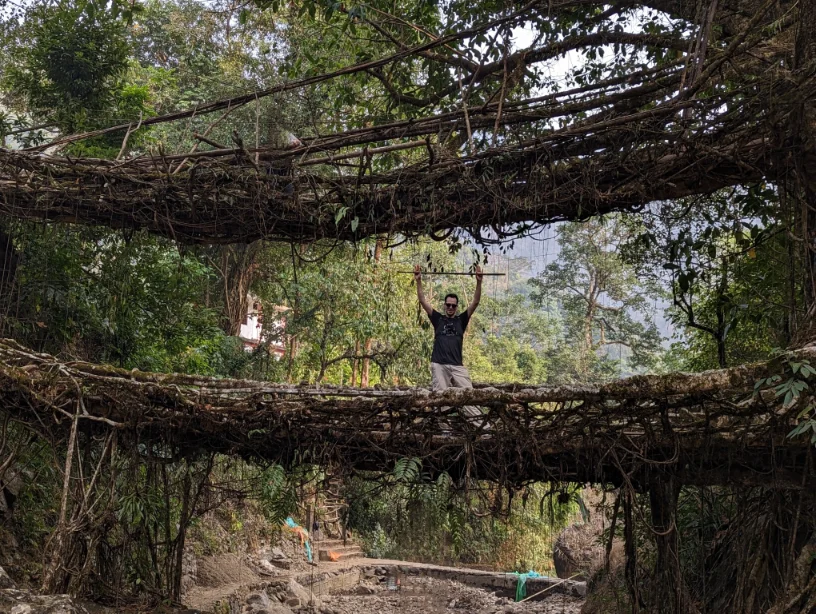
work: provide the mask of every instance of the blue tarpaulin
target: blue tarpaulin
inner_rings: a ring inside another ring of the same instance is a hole
[[[518,602],[525,598],[526,594],[526,583],[529,578],[539,578],[543,576],[532,569],[525,573],[517,573],[518,580],[517,581],[515,602]]]
[[[294,530],[302,535],[304,539],[304,546],[308,562],[313,562],[313,558],[310,540],[308,536],[308,532],[297,524],[290,516],[285,521],[286,526]]]

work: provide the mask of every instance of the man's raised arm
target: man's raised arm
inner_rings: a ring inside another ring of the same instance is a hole
[[[480,301],[483,276],[481,268],[477,265],[475,269],[476,279],[476,288],[472,300],[467,309],[468,317],[472,316],[478,306]]]
[[[419,265],[415,265],[414,270],[414,278],[416,283],[417,293],[418,299],[420,304],[429,317],[432,314],[433,310],[432,306],[429,304],[424,295],[422,287],[421,274],[421,269]]]

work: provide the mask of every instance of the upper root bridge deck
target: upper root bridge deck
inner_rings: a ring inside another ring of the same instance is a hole
[[[518,485],[530,481],[630,483],[644,489],[656,473],[673,475],[680,483],[765,485],[801,489],[812,480],[811,444],[807,439],[787,437],[795,423],[799,405],[783,408],[769,386],[755,390],[756,381],[787,369],[784,360],[696,374],[637,376],[600,386],[530,387],[518,384],[432,392],[423,388],[356,389],[321,386],[289,386],[262,382],[139,372],[80,362],[65,362],[4,339],[0,343],[0,410],[50,436],[65,437],[74,419],[85,433],[115,429],[132,443],[162,442],[169,445],[140,447],[180,457],[211,451],[284,464],[312,462],[350,470],[387,471],[399,457],[421,458],[424,471]],[[801,358],[816,358],[816,349],[799,350]],[[464,410],[470,406],[482,407],[483,416]]]
[[[711,193],[730,186],[744,186],[801,172],[807,182],[815,170],[812,141],[797,135],[813,129],[808,114],[796,110],[814,98],[816,75],[812,70],[792,71],[786,67],[793,52],[794,1],[755,2],[756,19],[744,1],[733,2],[721,3],[714,23],[743,22],[710,44],[700,58],[698,80],[689,82],[689,60],[662,62],[573,86],[567,83],[546,94],[523,99],[496,99],[491,86],[475,97],[486,101],[468,108],[452,99],[422,108],[425,115],[373,119],[368,125],[323,135],[303,135],[297,148],[281,147],[272,142],[247,149],[240,138],[228,146],[208,141],[213,150],[165,152],[136,151],[124,156],[132,124],[62,138],[22,151],[0,150],[0,215],[144,230],[185,243],[242,243],[261,239],[303,242],[325,239],[358,240],[369,236],[395,234],[410,236],[466,231],[484,243],[525,232],[529,225],[580,219],[616,211],[638,212],[648,203]],[[537,47],[516,53],[517,67],[560,56],[568,49],[618,47],[650,49],[668,57],[691,48],[687,33],[680,29],[666,36],[624,32],[537,41]],[[121,157],[114,160],[77,158],[59,150],[68,143],[118,131],[124,136]],[[138,122],[141,127],[180,120],[251,103],[283,89],[273,88]],[[335,72],[280,85],[288,91],[300,90],[318,81],[372,72],[368,62]],[[532,2],[513,17],[520,25],[532,16],[573,9],[574,3]],[[507,58],[484,67],[472,66],[479,84],[506,78]],[[452,135],[472,133],[494,134],[494,139],[470,139],[467,150]],[[376,63],[384,66],[413,54],[404,49]],[[673,3],[668,12],[681,18],[686,2]],[[480,32],[496,27],[490,21],[474,26]],[[442,60],[443,72],[451,70],[442,53],[432,61]]]

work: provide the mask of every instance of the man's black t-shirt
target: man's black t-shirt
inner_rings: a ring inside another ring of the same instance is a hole
[[[435,331],[434,343],[431,362],[444,365],[463,366],[462,354],[463,336],[469,321],[469,315],[466,311],[455,317],[451,318],[444,316],[435,310],[429,316]]]

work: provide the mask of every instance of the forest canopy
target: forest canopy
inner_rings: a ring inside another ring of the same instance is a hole
[[[529,223],[581,219],[600,212],[640,210],[649,203],[774,182],[796,200],[810,195],[810,155],[779,155],[808,142],[810,73],[806,19],[784,4],[755,2],[754,12],[720,3],[694,13],[682,3],[596,3],[586,0],[575,3],[535,3],[511,8],[452,2],[442,11],[427,3],[391,7],[304,4],[214,9],[184,5],[172,20],[155,6],[102,12],[64,4],[6,23],[6,58],[33,48],[38,53],[4,70],[6,86],[29,121],[50,123],[62,131],[59,137],[8,158],[4,209],[13,215],[142,228],[188,243],[247,242],[254,239],[358,238],[380,234],[470,234],[483,243],[524,232]],[[115,22],[97,31],[106,41],[86,41],[96,52],[105,45],[117,50],[98,71],[82,74],[61,95],[42,66],[43,58],[76,52],[90,59],[92,52],[65,48],[72,43],[49,35],[49,19],[58,24],[62,10]],[[188,61],[173,31],[184,22],[202,49],[219,48],[202,62]],[[109,149],[79,167],[59,154],[104,142]],[[49,168],[50,184],[20,179]],[[129,63],[121,61],[122,38],[131,46]],[[92,131],[67,134],[82,124]],[[63,95],[58,117],[54,100]]]
[[[219,386],[244,377],[301,391],[328,384],[365,388],[427,385],[432,335],[409,272],[418,263],[428,275],[427,296],[437,308],[450,291],[465,305],[476,289],[473,277],[432,274],[473,271],[478,264],[491,274],[465,339],[465,363],[475,379],[516,395],[512,382],[617,391],[607,429],[620,434],[598,465],[617,463],[613,515],[627,547],[623,580],[633,605],[680,612],[691,602],[711,611],[807,612],[814,603],[812,481],[807,469],[790,480],[790,467],[768,467],[769,484],[742,488],[688,484],[676,447],[626,448],[627,428],[645,428],[647,441],[678,437],[677,418],[706,416],[698,450],[711,443],[712,429],[726,448],[746,443],[717,420],[759,411],[773,451],[809,446],[816,434],[812,365],[793,351],[814,341],[816,192],[816,4],[799,0],[631,1],[539,0],[523,3],[406,0],[368,3],[195,0],[37,0],[0,5],[0,334],[53,357],[52,365],[101,363],[140,372],[191,374]],[[124,584],[129,595],[178,599],[186,530],[230,493],[256,498],[274,523],[295,509],[304,484],[330,484],[331,476],[304,455],[292,456],[288,467],[252,465],[165,439],[147,446],[139,429],[119,432],[97,415],[92,428],[80,428],[82,385],[76,407],[43,430],[1,414],[0,482],[9,467],[34,469],[41,478],[23,494],[39,513],[15,527],[32,544],[49,543],[42,564],[31,573],[46,590],[112,595]],[[365,481],[335,468],[356,503],[351,512],[376,545],[439,552],[443,528],[421,543],[399,541],[395,517],[439,522],[460,535],[448,551],[473,558],[521,531],[552,532],[526,510],[527,495],[550,501],[551,517],[562,523],[576,492],[563,485],[524,485],[524,506],[498,476],[491,486],[424,474],[420,460],[404,459],[376,475],[386,490],[371,495]],[[751,394],[657,395],[629,407],[624,392],[653,379],[622,376],[699,371],[712,383],[730,373],[763,373]],[[594,433],[576,400],[526,405],[520,416],[569,420]],[[3,393],[12,399],[29,372],[11,364]],[[467,547],[465,521],[481,527],[485,541]],[[512,402],[492,404],[494,413],[512,421]],[[422,501],[413,517],[401,502],[407,493]],[[511,519],[500,530],[481,520],[491,514]],[[262,332],[248,341],[244,327],[258,324]],[[115,454],[124,441],[132,444],[128,457]],[[159,386],[161,403],[178,398]],[[494,470],[498,455],[482,454]]]
[[[805,12],[758,1],[751,11],[721,3],[691,8],[684,3],[536,3],[514,6],[462,2],[347,5],[328,2],[223,4],[182,1],[124,5],[70,0],[8,7],[4,15],[2,75],[6,142],[28,159],[3,163],[16,187],[25,176],[27,189],[6,187],[2,205],[9,214],[145,229],[182,241],[238,242],[237,246],[186,251],[197,260],[218,327],[234,337],[267,249],[246,239],[361,238],[374,232],[381,250],[423,232],[446,239],[451,250],[536,233],[534,222],[579,218],[613,209],[638,210],[643,221],[614,218],[609,246],[631,271],[648,272],[648,280],[623,272],[624,287],[610,290],[617,301],[635,287],[645,301],[670,300],[674,327],[688,331],[703,354],[716,350],[716,359],[696,358],[698,367],[759,359],[794,339],[813,294],[810,256],[797,239],[807,229],[809,108],[806,93],[811,74]],[[640,339],[630,353],[637,363],[654,366],[655,337],[648,324],[639,332],[607,317],[586,316],[598,326],[584,346],[607,342],[621,325]],[[326,346],[334,336],[325,330],[316,377],[371,338],[367,331],[340,342],[334,355]],[[532,282],[546,290],[571,273],[555,265]],[[531,300],[577,311],[569,297],[533,292]],[[362,246],[328,253],[371,261],[378,248]],[[735,326],[756,338],[728,359]],[[36,188],[39,164],[53,164],[47,175],[66,188]],[[298,291],[280,285],[266,299],[289,306]],[[783,104],[791,78],[798,84],[800,107]],[[217,302],[209,289],[220,276],[233,284]],[[577,336],[578,325],[556,316],[547,326],[567,326]],[[381,357],[407,341],[407,336],[383,346]],[[786,155],[773,154],[776,141],[790,143]],[[304,321],[293,317],[288,325],[312,331]],[[70,161],[77,157],[96,161],[80,168]],[[760,300],[737,298],[742,286]],[[413,248],[407,260],[425,257],[422,248]],[[247,209],[248,198],[270,204]],[[778,273],[746,272],[749,265]],[[796,141],[805,148],[800,156],[792,154]]]

